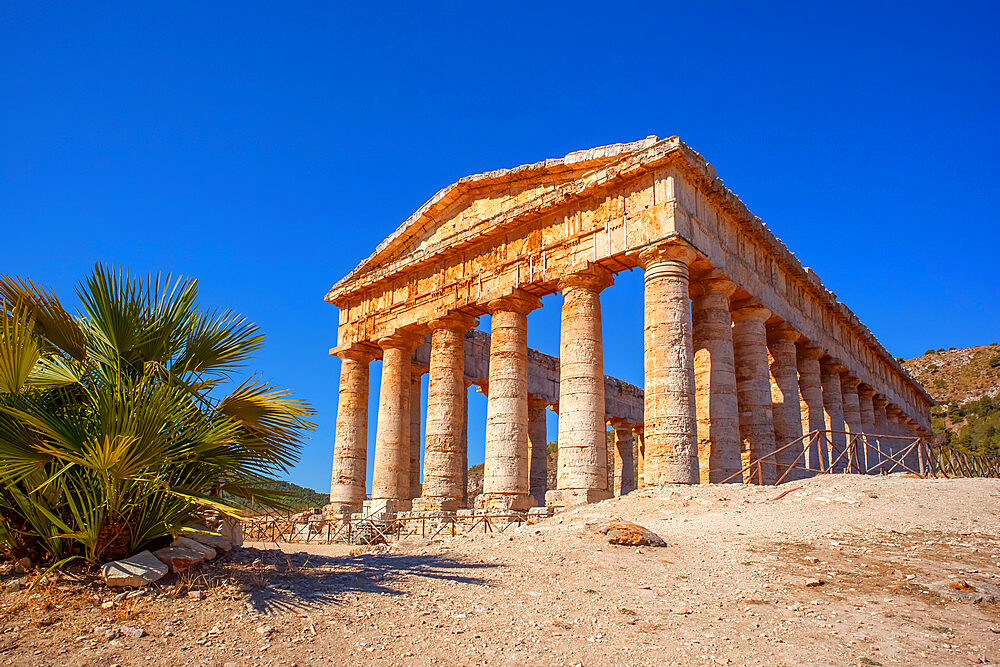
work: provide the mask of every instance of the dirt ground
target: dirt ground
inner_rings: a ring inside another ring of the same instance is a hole
[[[930,480],[836,475],[764,488],[727,485],[646,489],[497,534],[410,541],[387,548],[252,544],[188,577],[164,579],[143,596],[128,598],[95,582],[63,579],[26,591],[0,594],[0,663],[23,665],[296,665],[319,664],[426,665],[959,665],[1000,661],[1000,480]],[[664,537],[667,547],[615,547],[593,530],[593,523],[613,517],[640,523]],[[115,636],[121,627],[143,629],[143,637]],[[202,600],[188,596],[188,590],[202,591]]]

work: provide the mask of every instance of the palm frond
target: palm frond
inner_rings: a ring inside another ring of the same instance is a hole
[[[7,276],[0,276],[0,298],[26,310],[37,324],[42,336],[54,346],[75,359],[82,360],[86,357],[87,351],[86,337],[75,318],[63,308],[54,292],[49,292],[29,280]]]
[[[21,392],[32,370],[42,355],[34,329],[35,325],[34,319],[24,307],[19,305],[12,307],[5,301],[0,310],[0,393],[16,394]]]

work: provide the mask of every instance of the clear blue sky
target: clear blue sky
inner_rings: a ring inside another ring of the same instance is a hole
[[[141,272],[170,271],[200,278],[204,304],[235,308],[259,323],[269,338],[255,368],[314,403],[320,426],[289,479],[325,491],[329,484],[339,366],[326,352],[335,343],[337,312],[322,295],[436,190],[467,174],[522,164],[601,144],[677,134],[712,162],[725,182],[848,304],[896,356],[913,357],[929,347],[977,345],[1000,339],[997,205],[1000,200],[1000,21],[996,3],[790,3],[784,6],[716,3],[493,3],[379,3],[376,11],[318,2],[299,10],[280,3],[56,3],[1,0],[0,19],[0,272],[31,277],[71,299],[74,284],[99,260]],[[642,384],[641,283],[636,273],[623,275],[606,293],[606,372]],[[529,318],[531,345],[558,354],[558,296]],[[471,398],[470,457],[481,462],[485,398]],[[374,401],[380,367],[372,366]]]

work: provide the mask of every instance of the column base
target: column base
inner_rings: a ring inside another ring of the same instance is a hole
[[[367,515],[377,514],[394,514],[401,512],[409,511],[412,504],[410,500],[390,499],[371,499],[364,502],[363,512]]]
[[[482,493],[476,498],[475,505],[475,509],[494,510],[517,511],[527,511],[532,505],[532,498],[527,494],[514,494]]]
[[[349,520],[351,514],[362,511],[362,502],[356,503],[332,503],[328,504],[323,507],[323,516],[329,520]]]
[[[572,506],[597,502],[608,499],[612,497],[612,493],[606,490],[588,489],[559,489],[547,491],[545,499],[547,506],[557,508],[564,508]]]
[[[454,512],[462,507],[461,500],[447,497],[417,497],[412,502],[412,512]]]

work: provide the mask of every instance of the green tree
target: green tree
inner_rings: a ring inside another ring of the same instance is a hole
[[[94,563],[124,556],[144,546],[181,533],[206,508],[238,517],[241,511],[232,498],[259,505],[281,507],[285,496],[274,488],[272,479],[297,461],[303,432],[313,428],[310,406],[254,376],[239,382],[234,375],[264,343],[259,329],[237,313],[204,311],[197,306],[197,281],[157,276],[142,279],[98,265],[77,291],[84,309],[76,316],[64,309],[56,295],[26,280],[0,276],[0,545],[13,555],[80,557]]]

